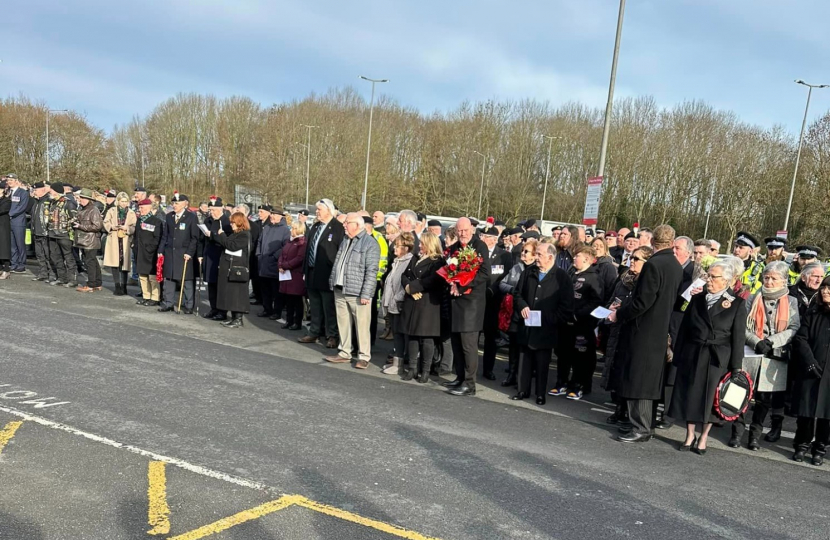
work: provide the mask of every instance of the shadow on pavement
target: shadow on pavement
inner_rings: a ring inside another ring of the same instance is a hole
[[[4,512],[0,512],[0,538],[5,538],[17,540],[43,540],[45,538],[37,525],[20,519]]]

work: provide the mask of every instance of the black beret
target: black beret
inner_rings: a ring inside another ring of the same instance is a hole
[[[440,221],[435,219],[432,219],[428,221],[427,225],[430,227],[439,227],[441,226],[441,222]]]
[[[221,208],[223,207],[223,203],[221,198],[211,198],[211,200],[207,203],[210,208]]]
[[[625,235],[625,240],[632,239],[638,239],[639,237],[640,236],[636,233],[632,231]]]
[[[365,224],[373,224],[373,218],[370,216],[362,216],[363,220]]]
[[[524,224],[525,227],[528,228],[532,227],[536,225],[536,220],[531,218],[532,219],[527,219]]]
[[[307,216],[309,215],[309,211],[305,209],[298,211],[298,215],[302,215]]]
[[[60,182],[56,182],[51,184],[50,185],[50,189],[56,192],[57,193],[62,194],[64,191],[64,184]]]
[[[480,230],[480,235],[493,236],[498,236],[499,233],[497,228],[496,227],[492,225],[487,224],[481,229]]]
[[[39,189],[45,187],[45,183],[43,182],[37,182],[31,187],[34,189]]]

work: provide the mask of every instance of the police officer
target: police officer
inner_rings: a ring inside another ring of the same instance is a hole
[[[741,259],[744,265],[744,270],[740,280],[742,284],[743,291],[750,294],[756,293],[762,286],[761,274],[765,265],[753,255],[753,251],[761,244],[755,236],[745,231],[737,232],[737,237],[734,244],[733,251],[733,255]]]
[[[184,308],[182,312],[186,314],[192,314],[194,305],[194,265],[192,259],[196,256],[199,234],[196,215],[188,210],[189,197],[175,192],[172,199],[174,211],[167,215],[163,239],[158,252],[164,255],[163,269],[164,277],[164,301],[158,311],[163,312],[173,311],[179,296],[176,292],[177,282],[183,289]]]
[[[788,272],[788,284],[793,285],[797,283],[805,266],[813,262],[818,262],[818,258],[821,256],[821,249],[815,246],[800,245],[796,247],[796,255],[793,259]]]
[[[781,261],[785,260],[785,251],[787,243],[787,239],[780,237],[768,237],[763,240],[767,248],[767,254],[765,260],[765,264],[776,261]]]

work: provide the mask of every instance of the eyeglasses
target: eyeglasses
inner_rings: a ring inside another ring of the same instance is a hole
[[[635,262],[645,262],[646,260],[637,256],[632,256],[631,258],[630,256],[630,261]]]
[[[523,250],[522,253],[525,254],[533,255],[536,253],[532,250]]]
[[[724,277],[721,275],[706,275],[704,279],[709,280],[711,280],[720,279]]]

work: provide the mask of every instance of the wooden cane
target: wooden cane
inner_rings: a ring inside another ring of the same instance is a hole
[[[182,275],[181,284],[181,288],[178,303],[177,311],[180,312],[181,308],[182,299],[185,286],[185,280],[186,270],[189,259],[184,259],[183,271]]]

